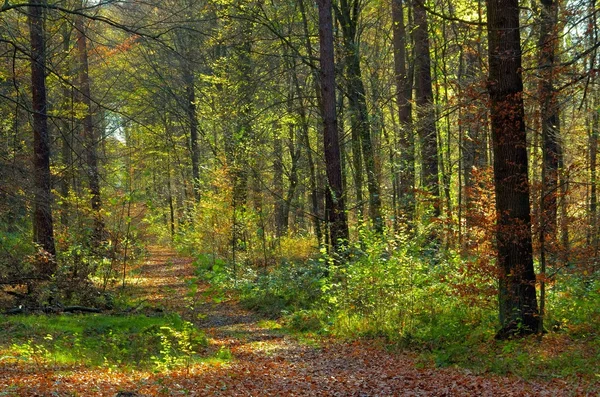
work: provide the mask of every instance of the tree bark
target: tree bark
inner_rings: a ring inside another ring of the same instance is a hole
[[[559,107],[554,87],[555,73],[555,54],[558,43],[556,26],[558,5],[556,0],[543,0],[541,9],[540,36],[538,46],[540,50],[538,64],[540,76],[539,96],[540,104],[543,157],[541,207],[542,224],[540,228],[545,243],[546,248],[550,248],[556,240],[557,224],[557,199],[559,158],[561,154],[560,143],[560,126]]]
[[[329,225],[329,235],[332,246],[337,250],[348,240],[349,234],[344,203],[344,193],[342,189],[342,173],[340,165],[340,149],[337,128],[334,56],[332,10],[331,0],[318,0],[319,16],[320,62],[320,75],[321,87],[324,147],[328,186],[326,198],[327,218]]]
[[[97,148],[98,138],[93,123],[93,115],[91,97],[87,43],[86,30],[84,24],[83,16],[77,16],[75,22],[77,45],[77,49],[79,61],[79,88],[81,96],[81,102],[86,106],[85,115],[83,121],[83,139],[85,151],[86,170],[91,198],[91,207],[94,219],[92,238],[92,244],[93,248],[98,248],[103,238],[103,234],[104,226],[101,213],[101,198],[98,167],[97,152]]]
[[[344,55],[346,74],[346,94],[349,100],[350,116],[353,141],[359,140],[362,154],[362,158],[367,177],[367,186],[369,194],[369,215],[375,231],[379,233],[383,233],[383,219],[381,211],[381,197],[377,174],[375,156],[371,131],[371,126],[366,101],[366,93],[360,64],[359,43],[357,39],[357,33],[359,13],[359,0],[341,0],[337,13],[342,29],[345,57]],[[360,165],[358,159],[355,159],[355,167]],[[356,173],[363,172],[359,169],[354,169]],[[352,155],[357,156],[354,149]]]
[[[394,195],[398,203],[398,212],[395,217],[395,225],[400,220],[410,226],[414,219],[415,202],[414,187],[415,170],[414,165],[414,137],[411,125],[412,119],[411,114],[412,84],[407,72],[406,61],[407,36],[404,23],[403,0],[392,0],[393,37],[394,57],[394,67],[396,86],[396,96],[400,126],[399,145],[400,156],[398,165],[393,164],[394,171],[393,176],[395,188]]]
[[[54,259],[56,252],[53,233],[53,226],[50,163],[50,145],[47,118],[46,71],[46,55],[44,21],[44,8],[46,4],[46,0],[32,0],[29,9],[29,18],[31,53],[31,72],[32,94],[33,124],[34,207],[33,212],[33,241],[48,253],[52,257],[47,261],[40,261],[38,271],[40,277],[48,278],[56,271],[56,263]]]
[[[513,335],[533,333],[537,330],[537,305],[535,285],[536,279],[533,266],[529,187],[523,100],[523,86],[521,74],[521,54],[518,0],[487,0],[487,25],[489,49],[489,77],[488,86],[491,102],[491,116],[497,220],[497,238],[499,281],[499,317],[502,329],[497,334],[497,338],[505,338]]]
[[[557,24],[558,0],[541,0],[540,35],[538,45],[539,51],[538,64],[540,76],[539,94],[541,119],[541,132],[543,148],[542,161],[542,188],[540,202],[540,209],[541,217],[539,229],[540,233],[540,269],[542,276],[540,283],[540,312],[538,332],[543,332],[543,323],[545,307],[545,274],[549,258],[552,264],[556,252],[557,218],[558,172],[562,154],[560,146],[560,122],[559,107],[554,87],[555,73],[555,54],[558,43]]]
[[[420,0],[415,0],[413,9],[415,26],[414,31],[415,60],[416,72],[416,100],[418,119],[417,129],[420,142],[421,166],[421,181],[423,190],[427,191],[429,201],[433,207],[432,215],[437,218],[440,214],[439,201],[440,194],[439,190],[437,132],[436,125],[431,73],[431,61],[428,32],[428,25],[426,11]]]
[[[597,164],[598,138],[600,134],[600,116],[597,111],[593,111],[590,131],[589,136],[589,147],[590,169],[590,187],[589,210],[589,220],[588,243],[593,248],[594,258],[597,256],[599,247],[598,226],[598,205],[597,184],[598,180],[597,175]]]
[[[283,180],[283,154],[282,152],[283,148],[280,128],[274,128],[273,137],[273,184],[274,206],[275,227],[276,237],[282,237],[287,232],[284,217],[284,213]]]
[[[71,121],[68,115],[71,107],[72,89],[68,84],[63,84],[62,90],[61,107],[63,118],[60,123],[61,149],[61,163],[62,169],[59,187],[62,198],[60,221],[64,228],[69,227],[69,203],[67,199],[69,195],[70,187],[70,180],[73,166],[72,145],[72,134],[73,130]],[[66,55],[71,50],[71,25],[65,24],[62,29],[63,51]],[[68,64],[64,66],[64,72],[66,76],[70,71],[70,67]]]
[[[182,72],[185,89],[185,108],[190,130],[190,147],[192,167],[192,184],[194,192],[195,201],[200,201],[200,149],[198,143],[198,120],[196,112],[196,106],[195,83],[194,72],[191,65],[190,54],[186,54],[186,58],[182,62]]]

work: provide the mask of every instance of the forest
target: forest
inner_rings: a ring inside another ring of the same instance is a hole
[[[321,396],[438,395],[597,395],[600,391],[600,225],[597,158],[600,132],[600,6],[593,0],[4,0],[0,13],[0,396],[307,395]]]

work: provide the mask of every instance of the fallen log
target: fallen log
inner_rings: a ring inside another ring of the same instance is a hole
[[[20,306],[22,307],[13,308],[7,310],[2,314],[7,315],[12,315],[28,313],[35,312],[42,312],[48,314],[58,314],[62,312],[75,313],[73,312],[88,313],[100,313],[103,311],[97,308],[91,307],[79,306],[53,307],[43,307],[29,308]]]
[[[92,307],[78,306],[67,306],[63,308],[62,309],[63,312],[77,312],[96,313],[100,313],[103,311],[100,309]]]

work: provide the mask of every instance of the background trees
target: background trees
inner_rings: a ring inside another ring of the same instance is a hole
[[[453,293],[480,298],[488,308],[499,292],[501,324],[508,330],[522,324],[532,330],[538,318],[534,270],[541,285],[557,290],[557,276],[573,275],[596,280],[598,248],[597,205],[597,26],[595,5],[581,2],[500,5],[492,1],[318,1],[318,8],[303,0],[271,5],[253,1],[169,1],[144,2],[8,2],[0,12],[3,31],[0,42],[1,184],[0,220],[7,273],[19,279],[60,274],[65,284],[99,273],[107,285],[121,274],[146,237],[206,254],[214,266],[222,260],[237,278],[269,273],[283,258],[302,258],[345,241],[347,266],[367,254],[367,246],[377,241],[372,260],[385,262],[387,252],[417,244],[418,259],[431,264],[431,275],[455,260],[460,278]],[[392,268],[381,269],[380,279],[390,278]],[[15,260],[37,252],[27,263]],[[398,278],[394,294],[401,296]],[[368,204],[368,220],[362,213]]]

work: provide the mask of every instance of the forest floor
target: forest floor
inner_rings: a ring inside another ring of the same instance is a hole
[[[547,396],[596,395],[594,391],[586,390],[584,386],[557,379],[548,382],[523,380],[515,377],[504,377],[488,374],[475,374],[463,369],[426,367],[411,353],[386,351],[384,343],[376,340],[346,342],[328,338],[322,339],[308,338],[282,331],[275,324],[241,308],[234,297],[220,295],[206,283],[196,279],[191,259],[180,257],[168,249],[152,248],[148,259],[136,269],[128,287],[132,297],[164,312],[176,312],[202,330],[208,337],[210,351],[226,351],[228,360],[193,364],[181,369],[157,372],[83,366],[66,368],[45,365],[32,367],[7,365],[0,359],[0,396],[114,396],[120,392],[122,396],[402,396]],[[198,288],[190,287],[198,282]]]

